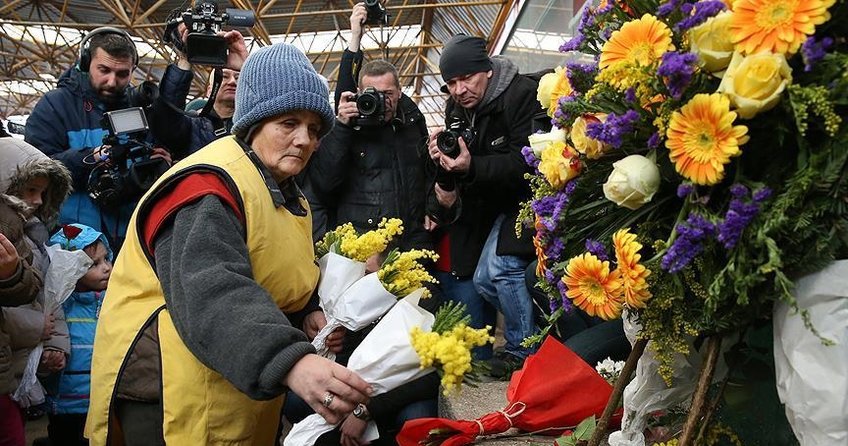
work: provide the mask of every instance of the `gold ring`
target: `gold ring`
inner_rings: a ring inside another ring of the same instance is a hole
[[[328,391],[325,395],[322,402],[323,406],[327,408],[331,405],[335,397],[336,396],[332,393]]]

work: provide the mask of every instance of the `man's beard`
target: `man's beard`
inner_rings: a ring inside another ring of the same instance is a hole
[[[127,98],[127,88],[119,90],[108,90],[113,94],[107,95],[103,94],[103,90],[99,92],[98,96],[101,101],[108,106],[124,105]]]

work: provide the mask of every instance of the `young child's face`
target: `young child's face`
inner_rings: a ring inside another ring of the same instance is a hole
[[[43,196],[49,185],[49,178],[39,176],[28,181],[21,191],[21,196],[19,197],[31,207],[31,212],[35,212],[43,203]]]
[[[101,291],[106,289],[111,274],[112,264],[106,259],[107,253],[106,248],[102,242],[97,242],[83,249],[94,262],[86,273],[78,282],[78,288],[84,290]]]

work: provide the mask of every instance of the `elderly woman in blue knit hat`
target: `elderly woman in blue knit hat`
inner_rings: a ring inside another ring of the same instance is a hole
[[[112,273],[109,294],[101,310],[93,354],[91,402],[86,432],[92,444],[273,445],[280,418],[283,393],[291,389],[331,423],[338,423],[372,392],[367,383],[346,368],[316,355],[308,339],[327,323],[313,295],[319,274],[313,259],[310,210],[294,181],[334,121],[327,85],[303,53],[288,44],[279,44],[262,48],[247,58],[238,81],[232,137],[220,139],[173,166],[148,192],[135,210],[124,246]]]

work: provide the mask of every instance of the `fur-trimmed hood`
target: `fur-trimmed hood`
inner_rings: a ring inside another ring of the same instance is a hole
[[[22,202],[15,196],[20,196],[21,189],[33,178],[41,176],[49,178],[49,186],[43,198],[43,205],[33,214],[45,223],[49,223],[57,216],[61,205],[69,195],[72,189],[70,172],[61,162],[51,159],[36,148],[24,141],[12,138],[0,138],[0,194],[5,195],[4,200],[18,209]]]

